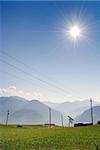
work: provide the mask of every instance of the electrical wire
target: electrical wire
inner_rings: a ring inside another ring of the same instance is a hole
[[[53,84],[41,79],[42,78],[38,78],[38,77],[34,75],[29,73],[30,72],[27,72],[20,68],[12,64],[11,64],[4,60],[0,58],[0,61],[4,63],[17,70],[25,74],[30,77],[35,79],[43,83],[53,87],[63,92],[63,93],[67,93],[70,94],[63,89],[59,87],[54,84]],[[69,96],[75,99],[76,98],[80,99],[78,98],[80,97],[75,97],[71,95]]]

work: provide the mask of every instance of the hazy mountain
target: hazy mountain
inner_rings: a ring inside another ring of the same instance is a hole
[[[37,100],[35,100],[29,101],[23,98],[18,97],[14,97],[15,96],[11,97],[0,97],[0,123],[5,123],[6,121],[8,108],[10,112],[9,119],[9,125],[10,123],[13,124],[39,124],[48,123],[49,109],[47,108],[50,108],[46,105]],[[60,124],[61,122],[61,113],[52,109],[51,114],[52,119],[52,123]]]
[[[85,111],[80,115],[75,118],[75,122],[91,122],[91,113],[90,109],[89,109]],[[94,123],[96,123],[99,119],[100,121],[100,106],[94,106],[93,109],[93,113]]]
[[[58,105],[62,103],[55,103],[47,101],[43,102],[43,103],[52,108],[56,108],[58,106],[60,106]]]
[[[68,115],[69,115],[75,118],[76,116],[81,114],[82,113],[90,107],[90,101],[88,100],[82,100],[84,101],[79,101],[69,102],[59,103],[61,104],[57,103],[59,104],[55,103],[54,102],[54,106],[53,103],[49,102],[46,102],[47,105],[57,110],[67,114]],[[93,106],[99,105],[100,103],[95,101],[93,101]]]
[[[10,96],[12,97],[0,97],[0,123],[5,123],[6,121],[8,108],[10,112],[9,119],[9,123],[14,124],[41,124],[48,123],[49,121],[49,106],[52,107],[51,115],[52,119],[52,123],[61,124],[61,113],[59,112],[63,112],[72,117],[75,118],[75,117],[80,115],[81,114],[90,107],[90,103],[89,100],[81,101],[72,102],[58,103],[48,103],[44,104],[37,100],[33,100],[29,101],[23,98],[15,96]],[[64,118],[64,124],[67,124],[68,121],[67,118]],[[93,105],[97,105],[100,103],[94,102],[93,101]]]

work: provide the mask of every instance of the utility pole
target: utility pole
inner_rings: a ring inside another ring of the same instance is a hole
[[[61,118],[62,128],[63,126],[63,114],[61,114]]]
[[[51,108],[49,106],[49,126],[51,129]]]
[[[70,123],[70,117],[69,120],[69,128],[70,126],[71,121]]]
[[[90,104],[91,116],[91,122],[93,126],[93,110],[92,103],[92,99],[90,97]]]
[[[70,124],[73,123],[74,119],[72,117],[68,116],[69,122],[69,126],[70,128]]]
[[[70,126],[70,118],[69,120],[69,128]]]
[[[8,124],[9,112],[9,108],[7,112],[6,124],[7,125]]]

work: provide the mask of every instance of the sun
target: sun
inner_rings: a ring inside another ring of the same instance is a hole
[[[81,35],[81,30],[79,26],[75,25],[74,25],[70,27],[69,32],[70,36],[74,39],[76,39],[80,37]]]

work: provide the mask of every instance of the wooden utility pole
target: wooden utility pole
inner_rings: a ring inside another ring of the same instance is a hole
[[[61,114],[61,122],[63,128],[63,114]]]
[[[51,108],[49,106],[49,126],[51,129]]]
[[[92,103],[92,99],[90,97],[90,104],[91,116],[91,122],[93,126],[93,110]]]
[[[8,124],[9,112],[9,108],[7,112],[6,124],[7,125]]]

